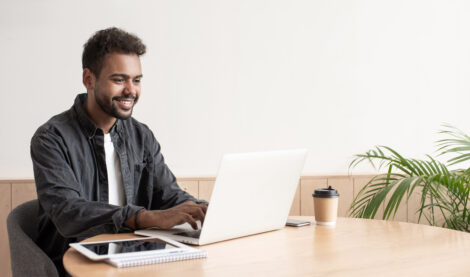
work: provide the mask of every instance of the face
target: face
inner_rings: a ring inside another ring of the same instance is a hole
[[[94,87],[91,89],[97,105],[104,113],[111,117],[122,119],[128,119],[132,114],[133,108],[139,99],[141,88],[141,83],[142,73],[140,60],[138,56],[134,54],[111,53],[106,55],[104,59],[101,71],[98,77],[95,76]]]

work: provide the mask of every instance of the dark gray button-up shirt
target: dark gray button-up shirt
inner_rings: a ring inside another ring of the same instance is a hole
[[[104,135],[102,130],[96,126],[83,109],[83,103],[88,95],[82,93],[76,97],[75,104],[67,111],[53,117],[36,131],[31,142],[31,154],[39,203],[39,226],[37,243],[53,260],[61,271],[61,260],[70,243],[91,236],[103,233],[113,233],[131,231],[123,225],[125,221],[140,209],[166,209],[189,200],[196,201],[196,199],[179,188],[175,177],[165,163],[158,143],[149,128],[132,117],[126,120],[118,120],[110,132],[114,147],[119,157],[127,205],[121,207],[108,204],[108,185],[104,146]]]

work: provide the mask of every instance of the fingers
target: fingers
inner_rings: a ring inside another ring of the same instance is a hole
[[[199,220],[204,221],[206,210],[207,212],[207,206],[203,204],[197,204],[191,201],[188,201],[174,207],[176,209],[183,212],[190,214],[194,219]]]
[[[184,218],[186,222],[190,224],[193,229],[196,230],[198,229],[198,226],[196,220],[189,214],[184,214]]]
[[[208,205],[206,203],[202,203],[198,204],[192,201],[188,201],[184,202],[174,207],[183,206],[194,206],[192,207],[197,206],[203,208],[205,210],[207,210]]]
[[[196,208],[198,209],[195,209],[190,213],[193,218],[201,221],[202,224],[204,221],[205,215],[204,211],[200,208]]]
[[[190,214],[196,219],[200,220],[202,224],[204,222],[205,216],[207,209],[199,205],[198,207],[194,207],[191,211]]]
[[[204,222],[205,214],[207,210],[207,206],[202,204],[197,204],[191,201],[188,201],[183,203],[166,210],[152,210],[149,216],[143,216],[139,217],[141,223],[138,225],[145,228],[150,227],[157,227],[163,229],[169,229],[175,226],[186,222],[191,225],[192,228],[196,230],[198,229],[197,220],[200,220],[202,224]]]

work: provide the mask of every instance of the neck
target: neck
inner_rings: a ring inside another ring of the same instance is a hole
[[[116,118],[109,115],[102,110],[96,102],[91,99],[91,97],[87,97],[87,98],[83,106],[85,111],[94,123],[101,129],[102,129],[105,134],[109,133],[111,129],[116,122]]]

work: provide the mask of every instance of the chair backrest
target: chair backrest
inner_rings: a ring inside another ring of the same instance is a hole
[[[35,240],[37,235],[38,213],[38,207],[39,203],[37,199],[23,203],[12,210],[7,219],[7,225],[10,248],[11,262],[12,273],[14,277],[21,276],[59,276],[57,269],[51,259],[36,245]]]

